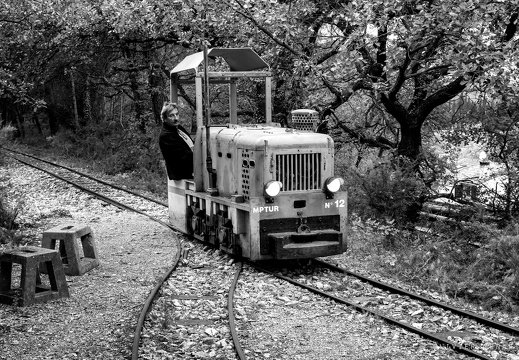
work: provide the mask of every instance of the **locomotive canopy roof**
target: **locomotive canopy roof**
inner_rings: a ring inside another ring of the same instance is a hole
[[[252,48],[214,48],[208,50],[208,56],[212,58],[221,57],[224,59],[229,66],[231,71],[252,71],[266,68],[270,70],[269,66]],[[204,52],[199,52],[186,57],[176,66],[171,70],[171,74],[178,73],[188,70],[193,70],[198,73],[198,67],[204,60]]]

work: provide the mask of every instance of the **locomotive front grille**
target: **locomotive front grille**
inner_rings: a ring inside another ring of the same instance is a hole
[[[283,186],[282,191],[297,191],[316,190],[321,188],[321,153],[308,153],[306,154],[282,154],[276,155],[276,180],[282,182]]]

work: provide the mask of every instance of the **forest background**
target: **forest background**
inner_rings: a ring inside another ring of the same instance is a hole
[[[336,143],[336,173],[344,176],[350,196],[351,251],[375,261],[385,271],[448,294],[473,299],[491,307],[514,308],[519,300],[519,228],[516,219],[519,208],[519,45],[518,22],[519,0],[472,0],[458,1],[424,0],[389,1],[381,0],[230,0],[214,1],[188,0],[86,0],[0,0],[0,121],[3,140],[30,147],[44,153],[88,164],[93,170],[116,176],[120,183],[166,196],[165,173],[157,141],[162,103],[169,97],[169,71],[186,56],[204,47],[251,47],[272,67],[274,121],[287,125],[292,109],[316,109]],[[424,205],[436,198],[453,198],[452,190],[461,179],[459,168],[460,148],[476,149],[468,157],[477,157],[483,149],[494,166],[492,187],[479,175],[469,179],[478,187],[478,197],[457,199],[462,206],[462,220],[434,226],[436,237],[415,232]],[[263,122],[261,86],[254,82],[239,84],[239,116],[250,122]],[[194,119],[194,98],[191,88],[181,88],[181,121],[190,129]],[[210,93],[214,121],[223,121],[228,111],[225,87]],[[17,209],[8,207],[5,199],[0,204],[0,226],[15,233]]]

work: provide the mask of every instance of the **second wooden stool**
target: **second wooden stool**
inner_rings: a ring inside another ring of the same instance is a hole
[[[100,265],[92,231],[89,226],[74,224],[66,224],[46,230],[43,234],[42,243],[42,248],[56,249],[56,241],[59,241],[59,251],[61,255],[64,270],[66,275],[82,275]],[[80,253],[77,239],[80,239],[83,251],[84,257],[80,257]],[[40,271],[45,272],[43,268]]]

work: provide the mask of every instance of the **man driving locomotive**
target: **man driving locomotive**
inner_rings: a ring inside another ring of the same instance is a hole
[[[193,178],[193,142],[188,133],[179,122],[179,111],[176,103],[169,102],[165,102],[161,111],[162,127],[159,137],[159,146],[166,163],[167,172],[169,180],[174,180],[189,179]]]

